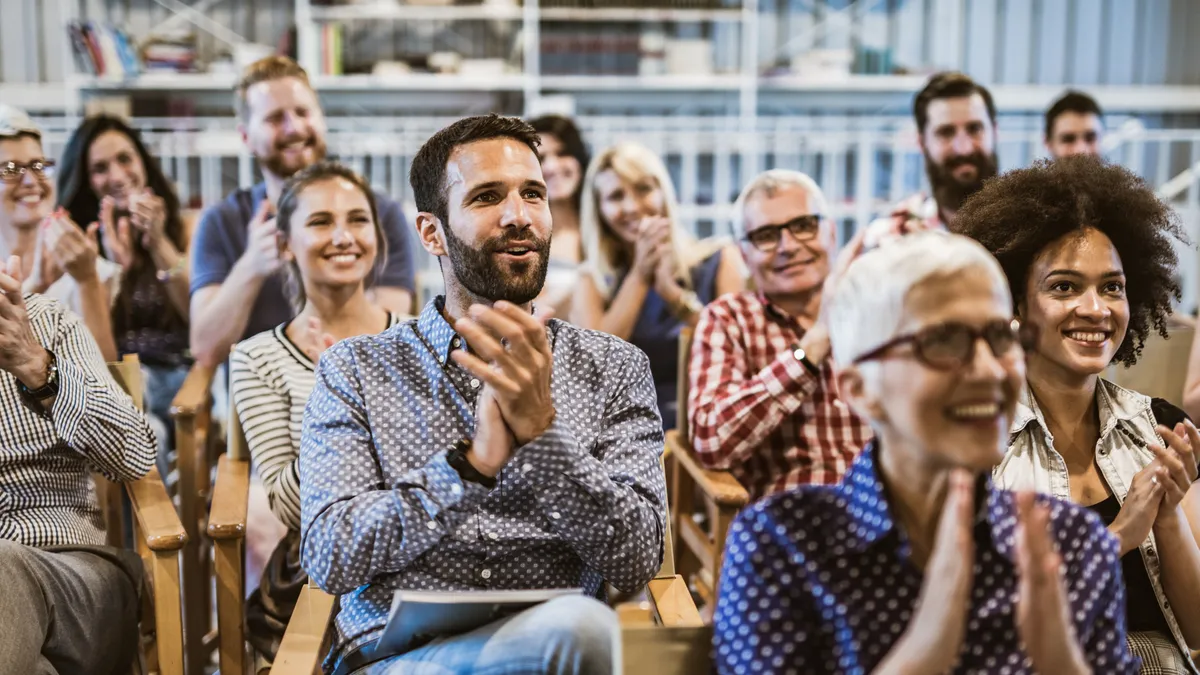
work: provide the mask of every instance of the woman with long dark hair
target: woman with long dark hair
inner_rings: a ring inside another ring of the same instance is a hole
[[[123,269],[120,289],[112,303],[111,324],[118,353],[138,355],[146,375],[146,408],[160,440],[160,449],[169,448],[169,407],[191,364],[188,349],[188,289],[187,250],[191,224],[184,216],[175,190],[134,129],[117,117],[99,115],[86,118],[69,139],[59,163],[58,191],[59,204],[76,224],[98,223],[103,255]],[[160,470],[165,469],[166,452],[160,452]]]

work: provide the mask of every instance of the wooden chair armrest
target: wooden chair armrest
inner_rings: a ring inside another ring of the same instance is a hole
[[[250,465],[248,461],[231,459],[227,454],[221,454],[218,460],[216,479],[213,488],[212,503],[207,526],[208,535],[215,540],[237,539],[245,536],[246,529],[250,475]]]
[[[651,580],[647,586],[650,599],[660,624],[664,626],[691,627],[703,626],[704,623],[684,579],[679,574],[668,577],[661,577]]]
[[[667,433],[666,440],[672,456],[691,477],[705,494],[721,506],[728,506],[740,509],[749,502],[749,493],[732,474],[727,471],[708,470],[700,465],[678,432],[673,430]]]
[[[302,589],[295,608],[287,626],[271,670],[271,675],[310,675],[320,672],[320,666],[325,654],[325,640],[337,598],[307,584]]]
[[[187,541],[187,535],[173,503],[167,492],[156,467],[151,467],[148,473],[140,479],[125,484],[125,488],[130,499],[134,513],[148,548],[153,551],[170,551],[182,549]]]
[[[202,365],[197,363],[191,367],[184,381],[172,402],[170,414],[174,417],[194,417],[209,406],[210,393],[216,373],[216,367]]]

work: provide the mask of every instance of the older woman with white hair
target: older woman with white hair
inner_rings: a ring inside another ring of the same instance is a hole
[[[601,330],[626,340],[642,349],[649,357],[665,429],[673,428],[676,416],[679,333],[684,326],[694,327],[704,306],[722,294],[740,291],[745,285],[738,249],[720,240],[696,241],[678,221],[678,206],[670,176],[660,157],[640,145],[626,143],[610,147],[593,159],[585,176],[580,221],[584,269],[572,303],[571,322],[582,327]]]
[[[1125,643],[1124,598],[1117,542],[1093,513],[1063,500],[1001,490],[991,485],[990,471],[1003,458],[1024,375],[1024,346],[1032,342],[1014,322],[1008,285],[999,264],[976,242],[954,235],[928,231],[902,238],[859,257],[838,280],[826,307],[839,392],[876,433],[839,486],[805,486],[769,497],[742,512],[730,530],[715,621],[717,672],[802,673],[889,672],[1133,673],[1137,665]]]

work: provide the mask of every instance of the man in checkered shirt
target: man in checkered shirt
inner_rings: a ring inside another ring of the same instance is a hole
[[[755,499],[800,484],[832,484],[838,482],[872,433],[836,395],[828,358],[830,350],[828,334],[820,319],[822,288],[830,271],[836,236],[824,196],[811,177],[794,171],[772,170],[757,176],[744,190],[734,207],[735,227],[744,228],[743,253],[757,290],[725,295],[706,307],[698,321],[689,364],[688,418],[692,445],[701,464],[713,469],[730,470]]]
[[[136,653],[141,560],[132,552],[106,547],[102,520],[91,474],[98,471],[113,481],[137,480],[153,467],[156,445],[146,419],[110,376],[99,348],[80,318],[52,299],[22,292],[22,259],[14,255],[0,262],[0,585],[0,673],[76,673],[103,674],[127,672]],[[37,239],[37,229],[54,208],[52,165],[43,155],[39,131],[22,111],[0,105],[0,237],[11,252],[24,251]]]

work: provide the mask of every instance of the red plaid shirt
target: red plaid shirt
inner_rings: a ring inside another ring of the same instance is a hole
[[[802,484],[835,484],[839,481],[872,434],[868,426],[853,414],[847,405],[836,397],[832,372],[828,362],[822,364],[820,377],[813,376],[791,353],[805,332],[798,322],[755,292],[724,295],[706,307],[700,316],[690,356],[688,410],[691,441],[699,462],[711,469],[730,470],[755,499]]]

